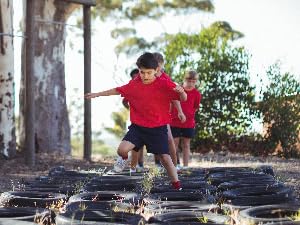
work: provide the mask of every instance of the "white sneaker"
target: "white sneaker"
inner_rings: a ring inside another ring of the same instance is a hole
[[[130,160],[127,160],[129,159],[125,160],[121,157],[119,155],[114,165],[114,171],[117,172],[122,172],[127,165],[128,161]]]
[[[135,168],[130,168],[130,173],[136,173],[137,171],[137,169]]]
[[[142,167],[138,165],[137,164],[136,171],[137,172],[139,173],[144,172],[144,167]]]

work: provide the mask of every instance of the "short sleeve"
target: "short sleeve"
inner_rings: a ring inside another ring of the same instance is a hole
[[[132,85],[133,87],[133,81],[131,80],[130,82],[122,86],[117,87],[116,89],[120,94],[122,97],[126,98],[126,96],[127,96],[131,93],[129,92],[133,89]]]

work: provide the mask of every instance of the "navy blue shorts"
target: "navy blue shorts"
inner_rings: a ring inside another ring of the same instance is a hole
[[[148,153],[159,154],[169,154],[168,143],[167,125],[163,126],[151,128],[143,127],[135,124],[131,124],[128,128],[129,130],[126,134],[123,140],[128,141],[135,145],[134,150],[137,151],[144,145],[145,145]]]
[[[181,137],[188,138],[193,138],[195,134],[195,129],[193,128],[183,128],[175,127],[171,127],[171,130],[173,138]]]

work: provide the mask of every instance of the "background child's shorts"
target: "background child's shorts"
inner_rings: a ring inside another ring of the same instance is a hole
[[[135,145],[134,151],[138,151],[143,145],[145,145],[148,153],[159,154],[169,154],[168,143],[167,126],[154,127],[154,128],[143,127],[135,124],[131,124],[128,128],[129,130],[126,134],[123,140],[128,141]]]
[[[175,138],[177,137],[181,137],[190,138],[194,137],[195,133],[195,129],[193,128],[183,128],[175,127],[171,127],[172,136]]]

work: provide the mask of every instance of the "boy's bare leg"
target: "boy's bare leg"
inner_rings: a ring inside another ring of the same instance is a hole
[[[128,141],[123,140],[119,145],[117,152],[119,156],[120,156],[124,159],[128,159],[128,152],[132,150],[135,146],[135,145]]]
[[[135,145],[128,141],[122,141],[119,146],[117,152],[119,156],[116,160],[114,166],[114,170],[115,172],[119,172],[123,171],[126,166],[127,166],[129,160],[128,159],[128,152],[132,150],[135,146]]]
[[[169,123],[167,126],[168,132],[168,143],[170,156],[174,165],[175,165],[176,167],[177,163],[176,148],[173,137],[171,131]]]
[[[171,158],[170,155],[166,154],[162,154],[158,155],[160,158],[160,160],[162,164],[166,170],[168,174],[168,175],[170,178],[171,182],[177,182],[178,180],[178,176],[176,168],[173,163]]]
[[[181,138],[177,137],[172,139],[174,139],[174,142],[176,150],[176,158],[177,160],[176,165],[179,164],[180,164],[180,162],[179,158],[180,158],[178,149],[179,145],[180,139]]]
[[[183,166],[187,167],[189,162],[190,152],[190,143],[191,139],[189,138],[184,138],[181,140],[183,140],[182,144],[183,152]]]
[[[135,169],[137,166],[138,161],[139,157],[139,152],[137,152],[134,150],[132,150],[131,153],[131,169]]]
[[[144,163],[144,147],[142,147],[139,149],[138,156],[138,164],[141,165],[139,164],[143,165]]]

